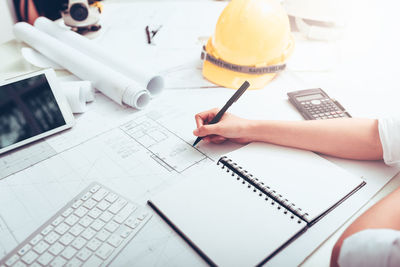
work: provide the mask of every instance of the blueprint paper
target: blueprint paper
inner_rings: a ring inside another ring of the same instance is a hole
[[[18,39],[24,41],[47,57],[64,67],[83,80],[90,80],[96,88],[120,105],[125,104],[139,109],[145,107],[148,103],[150,99],[148,92],[134,81],[113,70],[109,67],[66,45],[54,38],[40,31],[27,23],[21,22],[14,25],[14,33]]]
[[[24,47],[22,48],[21,49],[21,53],[25,60],[32,64],[33,65],[40,68],[52,68],[56,70],[65,69],[53,61],[49,59],[40,53],[33,49],[28,47]]]
[[[160,94],[164,87],[164,82],[162,77],[145,68],[134,61],[128,61],[112,55],[108,50],[95,43],[81,35],[70,30],[59,26],[52,21],[44,17],[40,17],[36,19],[34,24],[36,28],[48,34],[91,57],[121,73],[137,82],[148,90],[152,96],[156,96]]]

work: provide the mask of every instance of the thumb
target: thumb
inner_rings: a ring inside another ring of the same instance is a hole
[[[194,133],[197,136],[204,137],[202,136],[213,135],[218,134],[218,126],[214,124],[209,124],[211,125],[204,125],[195,130]]]

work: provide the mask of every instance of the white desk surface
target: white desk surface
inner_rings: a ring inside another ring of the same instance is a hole
[[[399,71],[396,65],[400,58],[399,53],[395,25],[397,7],[390,5],[379,5],[380,1],[376,0],[368,5],[363,1],[363,13],[354,14],[348,38],[336,44],[337,62],[322,70],[314,69],[316,60],[313,50],[301,48],[305,41],[297,34],[299,46],[297,51],[303,51],[303,55],[294,54],[295,61],[292,68],[289,62],[289,69],[296,74],[312,87],[320,87],[324,89],[333,97],[339,99],[343,106],[348,107],[352,115],[356,117],[378,117],[393,114],[398,114],[398,107],[399,95],[397,91],[399,87],[398,83]],[[400,175],[398,174],[358,212],[327,240],[312,254],[303,262],[302,266],[328,266],[332,247],[346,227],[369,207],[397,188],[400,184]],[[23,60],[20,54],[20,44],[14,40],[0,45],[0,80],[12,76],[31,71],[37,69]],[[307,64],[302,66],[298,64],[300,59],[308,59],[313,61],[309,70],[307,70]],[[353,108],[355,102],[357,102],[356,108]],[[317,42],[312,45],[319,46]],[[320,43],[323,48],[325,43]]]

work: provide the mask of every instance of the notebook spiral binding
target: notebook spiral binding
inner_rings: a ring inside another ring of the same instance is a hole
[[[257,193],[257,188],[261,197],[263,193],[266,197],[266,200],[271,199],[271,204],[274,205],[277,203],[277,209],[285,208],[284,212],[286,215],[288,210],[289,211],[301,220],[308,221],[307,219],[308,213],[304,212],[301,208],[297,208],[295,204],[290,202],[289,200],[285,198],[267,185],[266,185],[247,171],[237,164],[230,159],[225,156],[224,155],[217,163],[218,166],[222,162],[222,169],[227,168],[227,172],[232,171],[232,176],[237,175],[237,179],[243,179],[243,184],[248,183],[248,187],[254,186],[253,192]],[[291,219],[296,219],[292,214]],[[298,220],[298,224],[302,221]]]

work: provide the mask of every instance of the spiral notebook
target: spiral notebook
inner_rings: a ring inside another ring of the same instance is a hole
[[[252,143],[219,159],[218,163],[210,166],[174,185],[149,200],[148,204],[211,265],[230,266],[251,266],[264,264],[316,223],[324,216],[363,186],[366,182],[312,152],[261,143]]]

